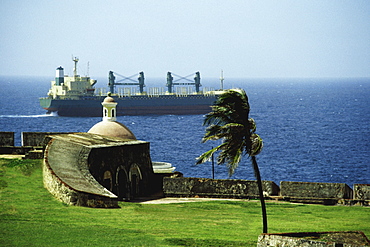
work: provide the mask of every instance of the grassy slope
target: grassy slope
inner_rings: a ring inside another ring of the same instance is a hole
[[[155,205],[151,204],[141,204],[122,202],[119,209],[97,209],[67,206],[54,199],[43,187],[40,165],[41,161],[25,161],[9,164],[10,160],[0,160],[0,246],[177,246],[256,246],[257,237],[262,230],[259,201],[221,201]],[[307,205],[269,202],[267,206],[269,225],[269,232],[360,230],[370,237],[370,208],[357,207]]]

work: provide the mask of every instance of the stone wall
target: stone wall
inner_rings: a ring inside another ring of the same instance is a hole
[[[299,182],[282,181],[280,184],[280,192],[281,196],[285,197],[306,198],[323,198],[344,199],[352,199],[352,189],[347,185],[343,183],[323,183],[303,182]]]
[[[296,247],[300,246],[304,247],[308,246],[321,247],[336,247],[343,246],[352,247],[369,246],[370,242],[364,233],[360,231],[338,231],[336,232],[308,232],[286,233],[281,233],[263,234],[259,235],[258,240],[257,247],[278,247],[282,246],[289,247]]]
[[[193,178],[182,177],[176,178],[165,177],[163,181],[163,188],[165,196],[179,196],[192,197],[196,196],[205,197],[212,197],[235,198],[258,198],[258,189],[256,181],[241,180],[221,179]],[[271,196],[278,195],[279,189],[275,183],[271,181],[263,181],[263,190],[265,196]]]
[[[67,134],[72,132],[22,132],[22,146],[44,147],[45,147],[47,143],[45,143],[45,137],[49,135],[60,134]]]
[[[75,133],[69,134],[47,135],[48,144],[45,149],[44,165],[49,168],[53,176],[47,176],[48,172],[46,168],[44,182],[47,189],[60,200],[68,204],[96,207],[112,207],[113,203],[118,200],[131,200],[136,198],[150,196],[158,186],[152,184],[154,175],[150,155],[148,142],[133,140],[129,140],[87,133]],[[58,182],[50,181],[54,179]]]
[[[0,154],[25,154],[30,151],[34,149],[33,147],[29,147],[5,146],[0,146]]]
[[[370,200],[370,184],[354,184],[354,198],[352,199],[359,200]]]
[[[25,155],[24,159],[42,159],[44,155],[43,154],[43,150],[30,150],[29,152],[25,153]]]
[[[14,146],[15,142],[14,133],[16,132],[0,132],[0,154],[26,154],[32,150],[39,149],[44,149],[47,144],[45,140],[46,136],[56,134],[60,134],[71,133],[69,132],[22,132],[21,135],[22,142],[22,146]],[[36,158],[42,158],[42,154],[41,156],[38,152],[37,154],[32,154],[27,158],[31,159]]]
[[[151,184],[154,175],[150,156],[149,143],[141,141],[132,141],[115,147],[93,148],[88,158],[91,173],[98,182],[102,184],[104,183],[104,172],[109,171],[112,175],[111,186],[110,190],[115,194],[119,196],[120,199],[125,198],[125,200],[130,200],[136,197],[144,197],[149,196],[154,193],[155,185]],[[124,180],[127,186],[125,187],[121,186]],[[136,175],[137,182],[133,181],[133,180]]]
[[[262,181],[263,185],[263,193],[265,197],[270,197],[270,199],[281,200],[300,203],[308,203],[330,205],[340,204],[345,205],[353,205],[370,206],[370,184],[354,184],[354,193],[348,185],[341,183],[322,183],[300,182],[294,182],[282,181],[280,188],[273,181]],[[194,178],[183,177],[163,177],[163,190],[164,196],[171,197],[203,197],[226,198],[258,198],[257,181],[222,179]]]
[[[0,132],[0,146],[14,146],[14,132]]]
[[[44,159],[43,168],[43,180],[44,186],[55,198],[64,203],[68,205],[81,206],[91,207],[96,208],[118,208],[118,203],[117,199],[99,196],[97,195],[91,195],[87,193],[77,191],[73,189],[66,184],[61,181],[50,168],[50,167]]]

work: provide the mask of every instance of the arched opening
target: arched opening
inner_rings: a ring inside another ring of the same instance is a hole
[[[110,191],[112,191],[112,184],[113,186],[112,179],[112,173],[110,171],[106,171],[104,172],[103,181],[103,186],[109,190]]]
[[[108,112],[106,108],[104,108],[104,117],[107,117],[108,116]]]
[[[129,176],[130,180],[131,194],[131,198],[134,198],[140,195],[140,183],[142,179],[142,175],[139,167],[135,164],[133,164],[130,169]]]
[[[116,191],[117,189],[116,195],[117,195],[119,200],[123,200],[125,197],[127,200],[128,196],[128,185],[127,180],[128,182],[126,170],[122,169],[119,169],[117,173],[117,178]]]
[[[136,174],[132,174],[131,179],[131,194],[132,198],[134,198],[138,196],[139,194],[139,180]]]
[[[112,116],[113,118],[116,117],[115,114],[115,109],[113,107],[112,112]]]

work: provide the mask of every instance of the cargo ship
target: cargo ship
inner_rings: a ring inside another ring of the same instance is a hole
[[[144,90],[145,84],[144,71],[138,74],[137,82],[130,77],[126,77],[122,76],[110,70],[108,86],[110,95],[114,98],[117,103],[117,115],[185,115],[206,114],[211,110],[211,106],[223,90],[201,90],[200,73],[196,71],[193,82],[185,76],[175,81],[172,72],[167,72],[167,80],[166,87],[162,88],[155,87]],[[47,114],[56,113],[60,116],[89,117],[102,116],[102,107],[101,103],[107,94],[102,89],[98,93],[95,87],[97,80],[92,79],[88,76],[80,76],[77,72],[77,64],[79,59],[75,57],[73,59],[74,65],[73,76],[64,75],[64,70],[61,66],[56,69],[56,74],[55,81],[52,81],[47,97],[39,98],[41,107],[47,110]],[[115,88],[119,85],[131,86],[132,87],[120,88]],[[116,75],[124,78],[116,82]],[[175,82],[182,79],[192,82]],[[132,82],[119,83],[125,80],[129,80]],[[221,84],[224,79],[221,75]],[[181,85],[186,87],[173,87]]]

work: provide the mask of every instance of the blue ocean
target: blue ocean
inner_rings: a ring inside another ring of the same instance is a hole
[[[370,78],[348,79],[225,79],[225,88],[238,87],[246,90],[251,108],[250,116],[256,120],[258,134],[264,139],[264,149],[257,158],[263,180],[271,180],[278,184],[283,181],[330,182],[345,183],[352,187],[355,183],[370,184]],[[117,119],[133,131],[137,139],[150,142],[152,160],[172,163],[184,176],[212,178],[212,166],[211,162],[196,166],[195,158],[218,143],[200,143],[205,131],[202,115],[165,115],[163,116],[122,116]],[[102,120],[99,116],[90,118],[49,116],[39,105],[38,98],[46,96],[52,78],[44,77],[4,77],[0,78],[0,131],[14,131],[16,136],[16,145],[21,145],[21,132],[33,131],[74,132],[86,132],[96,123]],[[245,157],[231,178],[253,180],[254,176],[249,158]],[[215,165],[215,179],[228,179],[226,166]],[[218,79],[202,79],[202,85],[219,88]],[[107,79],[98,79],[98,87],[105,87]],[[165,83],[155,79],[156,86]],[[146,85],[150,84],[150,79],[146,79]]]

